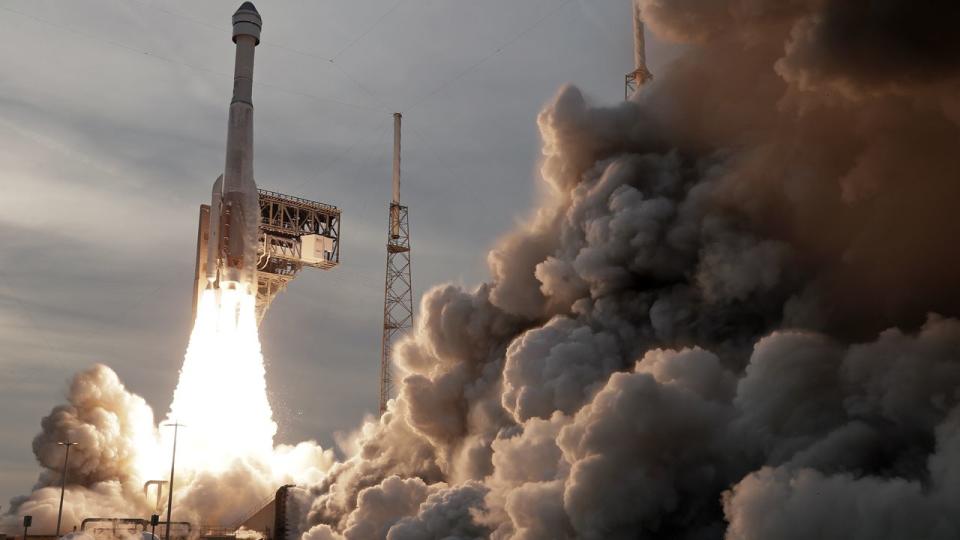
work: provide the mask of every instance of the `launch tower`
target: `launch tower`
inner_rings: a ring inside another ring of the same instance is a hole
[[[339,264],[339,236],[341,211],[337,207],[297,197],[258,189],[260,213],[259,238],[257,254],[257,298],[256,304],[257,320],[259,325],[275,296],[283,290],[302,268],[307,267],[328,270]]]
[[[387,251],[381,351],[379,399],[379,411],[381,415],[386,411],[387,403],[393,394],[392,367],[392,347],[394,339],[398,334],[412,327],[414,318],[412,294],[410,239],[407,207],[400,204],[401,125],[402,114],[394,113],[394,140],[392,184],[393,190],[389,212],[386,251]]]

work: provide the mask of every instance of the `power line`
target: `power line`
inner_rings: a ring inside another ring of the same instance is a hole
[[[346,78],[364,93],[368,95],[374,102],[377,107],[383,111],[388,113],[391,112],[377,96],[365,86],[343,69],[339,64],[331,62],[332,65]]]
[[[144,56],[172,64],[182,66],[192,70],[224,77],[232,78],[232,74],[215,70],[201,66],[195,65],[158,54],[154,52],[133,47],[118,41],[106,39],[79,31],[74,28],[59,24],[49,20],[6,7],[0,5],[0,9],[51,27],[68,32],[98,43],[130,52],[140,56]],[[289,94],[324,102],[329,102],[363,111],[377,111],[376,108],[343,101],[328,97],[315,95],[308,92],[296,90],[273,84],[259,82],[254,83],[254,87],[271,89]]]
[[[340,56],[372,32],[385,18],[391,14],[402,4],[404,0],[397,0],[390,9],[385,12],[379,17],[363,32],[344,46],[331,57],[328,60],[332,63]]]
[[[221,26],[211,23],[205,20],[190,16],[178,11],[171,10],[160,7],[151,2],[136,0],[131,0],[147,8],[194,23],[198,25],[216,32],[221,36],[231,31],[230,26],[225,25]],[[259,46],[263,46],[281,49],[296,54],[304,56],[329,61],[331,59],[327,56],[318,54],[298,49],[279,43],[262,39]]]
[[[337,59],[348,50],[363,40],[402,4],[404,0],[397,0],[390,8],[383,13],[369,26],[360,34],[351,40],[332,56],[328,57],[320,54],[313,53],[270,41],[263,40],[260,44],[280,49],[299,55],[320,60],[325,60],[329,63],[343,76],[373,101],[378,109],[386,112],[390,112],[389,108],[374,93],[337,63]],[[531,24],[525,27],[521,31],[499,46],[489,54],[469,66],[451,78],[444,81],[428,93],[422,96],[406,109],[410,110],[417,107],[430,98],[442,91],[514,44],[566,6],[574,0],[564,0]],[[201,25],[205,27],[220,32],[225,30],[213,25],[189,16],[144,3],[148,7]]]
[[[260,45],[279,49],[293,54],[324,61],[329,64],[345,78],[362,92],[372,99],[377,107],[384,111],[389,112],[388,108],[368,89],[330,57],[320,54],[310,52],[267,40],[261,40]],[[222,28],[202,20],[174,11],[155,6],[151,3],[134,0],[149,9],[153,9],[163,13],[189,21],[221,34],[228,32],[229,28]],[[390,9],[386,14],[381,16],[380,20],[394,10]]]
[[[329,171],[337,162],[351,152],[363,141],[367,139],[369,135],[377,133],[378,129],[374,129],[362,133],[352,144],[333,157],[334,158],[319,170],[314,172],[314,176],[319,176],[320,173]],[[306,185],[311,180],[306,180],[292,187],[292,189],[299,189]],[[390,126],[378,126],[380,131],[386,130]]]
[[[453,77],[447,80],[441,84],[432,91],[425,95],[413,104],[406,108],[406,110],[411,110],[416,108],[427,100],[462,78],[492,58],[498,55],[525,36],[527,34],[565,7],[573,2],[573,0],[566,0],[556,6],[535,22],[525,28],[519,33],[501,45],[492,52],[474,63]]]
[[[421,132],[412,126],[409,126],[410,129],[419,140],[424,143],[424,146],[427,150],[433,156],[437,163],[451,175],[451,177],[456,177],[457,173],[443,160],[426,138]]]
[[[225,26],[221,27],[207,21],[186,15],[180,12],[166,9],[156,5],[152,2],[137,0],[132,0],[135,2],[143,6],[166,14],[184,19],[205,27],[215,30],[220,33],[230,31],[230,28]]]
[[[374,102],[375,107],[368,107],[346,102],[341,102],[332,98],[320,98],[310,94],[263,83],[257,84],[294,94],[321,99],[364,110],[373,110],[378,109],[385,112],[391,112],[386,104],[380,100],[378,96],[343,68],[336,61],[341,55],[364,39],[401,5],[404,0],[398,0],[360,34],[351,40],[331,57],[294,48],[282,44],[264,40],[261,44],[313,59],[325,60],[330,64],[344,77]],[[574,0],[565,0],[555,6],[531,24],[526,27],[492,51],[452,77],[443,81],[432,90],[415,101],[404,110],[411,110],[417,108],[431,98],[444,90],[507,49],[568,5]],[[221,32],[225,30],[212,24],[178,12],[169,10],[139,1],[146,7],[193,22],[207,28]]]

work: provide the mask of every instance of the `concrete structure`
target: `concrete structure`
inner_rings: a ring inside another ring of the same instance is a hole
[[[194,311],[204,288],[241,288],[257,295],[257,321],[261,321],[271,303],[304,266],[329,270],[339,263],[340,210],[334,206],[257,188],[253,171],[253,115],[252,92],[255,48],[260,41],[262,19],[252,2],[244,2],[233,16],[233,40],[236,44],[233,95],[230,103],[224,172],[213,185],[210,204],[200,207],[194,287]]]
[[[397,335],[413,326],[414,318],[412,295],[411,260],[408,208],[400,204],[401,124],[403,116],[399,113],[394,113],[394,134],[392,188],[392,198],[389,208],[388,229],[386,249],[387,253],[380,370],[379,411],[381,415],[386,411],[387,404],[393,393],[392,370],[392,345]]]

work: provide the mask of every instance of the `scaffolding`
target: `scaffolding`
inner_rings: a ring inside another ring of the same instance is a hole
[[[259,325],[275,297],[281,293],[304,267],[328,270],[338,265],[340,258],[340,233],[341,211],[335,206],[266,190],[258,189],[260,217],[258,229],[256,318]],[[194,287],[193,310],[195,315],[199,298],[208,283],[207,253],[210,240],[209,226],[212,206],[205,204],[200,207]]]
[[[341,211],[334,206],[276,192],[259,189],[260,220],[258,244],[257,275],[258,286],[256,304],[257,321],[259,325],[273,300],[305,266],[329,271],[339,263],[340,251],[339,237]]]
[[[383,330],[380,373],[380,387],[379,410],[381,414],[386,411],[387,404],[393,393],[392,370],[392,347],[395,336],[413,326],[413,313],[410,244],[408,213],[407,207],[393,202],[390,206],[390,224],[388,228],[386,273],[385,278],[385,298],[383,314]]]

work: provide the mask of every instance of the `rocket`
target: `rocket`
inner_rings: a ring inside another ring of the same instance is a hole
[[[262,19],[252,2],[244,2],[233,15],[233,41],[236,45],[233,93],[229,108],[225,166],[223,173],[213,184],[210,206],[201,206],[200,226],[198,241],[195,305],[202,288],[236,289],[254,294],[257,289],[256,271],[258,232],[260,217],[259,197],[253,174],[253,120],[252,83],[255,47],[260,43]]]
[[[639,0],[633,0],[632,4],[634,36],[634,58],[635,66],[634,70],[626,74],[625,83],[625,99],[631,99],[632,96],[638,95],[642,86],[654,78],[648,68],[646,60],[644,26],[642,11]]]

